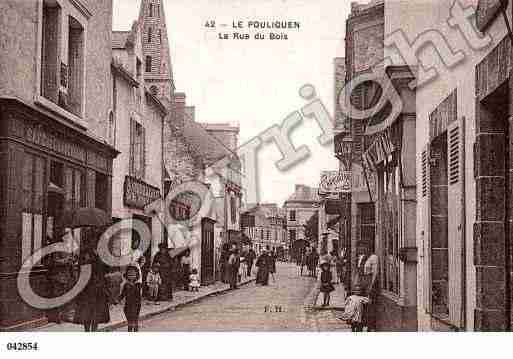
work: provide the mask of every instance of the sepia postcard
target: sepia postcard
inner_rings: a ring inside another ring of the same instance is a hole
[[[336,332],[339,341],[362,337],[350,332],[510,332],[512,327],[513,266],[513,1],[499,0],[1,0],[0,5],[0,328],[1,352],[36,352],[47,335],[57,338],[68,332],[193,332],[286,333],[300,342],[303,333]]]

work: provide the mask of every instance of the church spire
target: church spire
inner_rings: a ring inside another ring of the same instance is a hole
[[[142,0],[140,10],[138,21],[140,28],[145,66],[144,78],[148,88],[158,96],[171,100],[174,92],[174,85],[167,31],[166,21],[163,4],[163,0]]]

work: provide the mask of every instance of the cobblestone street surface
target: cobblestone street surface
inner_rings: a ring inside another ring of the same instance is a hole
[[[299,276],[295,265],[287,263],[278,263],[277,267],[276,282],[271,277],[269,287],[257,286],[253,283],[242,286],[236,290],[209,297],[195,303],[187,305],[179,309],[158,315],[145,320],[140,323],[140,331],[349,331],[348,325],[337,319],[334,312],[329,310],[318,311],[313,309],[317,293],[314,279]],[[126,327],[121,327],[119,331],[126,331]]]

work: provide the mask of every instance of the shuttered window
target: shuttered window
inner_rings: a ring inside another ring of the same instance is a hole
[[[55,103],[58,103],[58,82],[59,84],[58,63],[59,45],[61,41],[59,34],[60,21],[61,17],[61,8],[57,5],[53,6],[49,1],[43,1],[42,22],[42,29],[41,74],[41,94],[46,98]]]
[[[449,275],[448,270],[448,246],[447,225],[448,221],[447,184],[447,140],[446,131],[433,140],[431,144],[430,163],[431,221],[431,271],[431,288],[432,312],[437,315],[445,318],[448,314],[448,279]]]
[[[464,232],[465,226],[464,199],[464,118],[456,118],[455,101],[451,111],[442,111],[447,117],[443,127],[434,126],[442,121],[431,120],[430,126],[438,131],[431,131],[432,138],[430,143],[423,150],[421,154],[421,201],[423,224],[423,290],[424,306],[426,311],[446,320],[458,329],[464,326],[463,283],[465,279],[464,270]],[[431,117],[437,120],[437,115]]]
[[[68,54],[68,70],[69,74],[68,95],[68,104],[67,109],[75,115],[80,116],[82,112],[83,73],[84,67],[84,29],[77,20],[70,16],[69,19]]]
[[[462,328],[464,324],[463,292],[464,270],[464,240],[465,218],[464,211],[465,207],[464,200],[464,117],[449,124],[447,129],[448,139],[448,189],[447,193],[448,199],[448,211],[449,215],[448,225],[449,291],[449,319],[452,324],[458,328]]]
[[[57,1],[43,0],[41,15],[41,68],[40,87],[41,95],[55,104],[77,116],[82,118],[84,79],[83,75],[85,64],[85,38],[87,23],[85,19],[73,17],[69,8],[70,4],[63,3],[61,8]],[[67,28],[62,26],[67,24]]]

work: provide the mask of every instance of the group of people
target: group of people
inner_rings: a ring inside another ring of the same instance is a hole
[[[307,272],[307,275],[313,277],[317,277],[317,268],[320,267],[320,264],[327,263],[331,272],[334,282],[337,283],[345,282],[344,278],[345,276],[345,267],[346,261],[344,257],[344,253],[340,254],[336,251],[332,251],[323,255],[319,255],[316,248],[307,247],[305,250],[301,251],[297,259],[297,263],[299,270],[299,274],[302,276],[306,268]]]
[[[306,250],[302,251],[298,257],[297,265],[299,266],[300,275],[302,276],[305,267],[308,273],[307,275],[312,277],[316,277],[317,268],[319,261],[319,255],[316,249],[314,248],[307,247]]]
[[[190,249],[185,249],[183,253],[175,257],[171,256],[167,243],[164,242],[159,244],[159,250],[155,255],[151,267],[151,276],[145,276],[143,271],[141,275],[145,277],[148,290],[151,286],[152,297],[155,301],[159,300],[173,300],[173,288],[183,288],[183,290],[197,290],[199,287],[198,273],[197,269],[193,267],[191,253]],[[135,265],[144,268],[144,257],[140,256],[133,261]]]
[[[274,251],[270,250],[269,245],[256,259],[256,254],[251,246],[247,246],[240,251],[240,255],[237,245],[232,244],[229,250],[224,249],[221,254],[220,263],[221,279],[222,277],[223,282],[230,284],[230,288],[235,289],[237,288],[237,284],[242,278],[251,276],[253,265],[257,267],[256,283],[260,285],[268,285],[270,275],[274,280],[274,273],[276,273],[276,255]]]
[[[83,265],[87,264],[91,266],[91,277],[86,286],[75,300],[75,310],[73,322],[83,325],[85,331],[96,331],[99,324],[110,322],[109,305],[124,302],[123,310],[127,320],[129,331],[138,331],[138,322],[143,296],[155,304],[159,304],[159,300],[173,300],[173,288],[181,287],[185,290],[197,291],[200,286],[197,269],[193,268],[190,250],[186,249],[181,256],[172,257],[166,243],[161,243],[151,265],[147,265],[144,256],[136,249],[132,251],[133,260],[124,270],[120,291],[112,290],[108,280],[111,270],[99,257],[96,248],[82,248],[78,264]]]
[[[376,331],[376,305],[378,289],[378,257],[368,248],[364,246],[359,249],[360,252],[356,265],[356,270],[351,281],[352,287],[351,293],[346,299],[344,305],[345,309],[340,319],[346,321],[351,325],[352,331],[362,331],[366,327],[368,331]],[[323,306],[329,306],[331,294],[335,289],[335,285],[339,283],[344,283],[346,288],[348,287],[348,280],[345,269],[346,263],[344,251],[340,254],[334,251],[319,256],[315,248],[307,248],[298,258],[298,266],[300,266],[300,275],[303,275],[303,268],[307,267],[309,276],[317,277],[317,264],[320,269],[319,281],[320,283],[319,289],[323,296]]]

